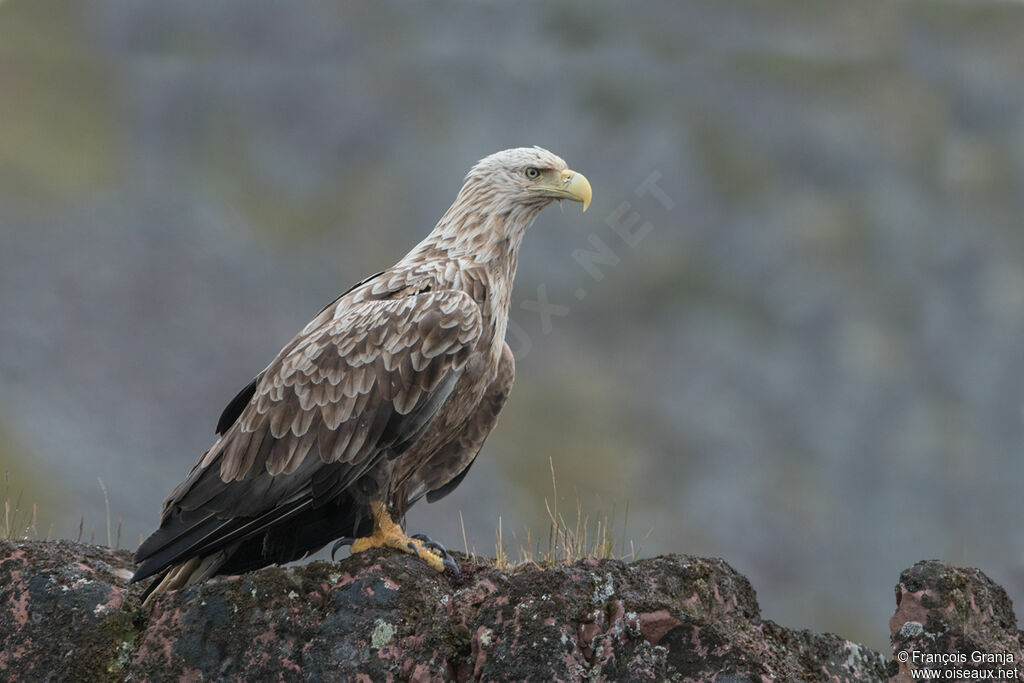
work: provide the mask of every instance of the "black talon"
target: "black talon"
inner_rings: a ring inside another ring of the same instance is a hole
[[[332,548],[331,555],[332,561],[334,561],[336,552],[342,547],[352,545],[356,539],[349,537],[343,537],[337,541]]]
[[[407,547],[419,558],[420,554],[418,549],[416,545],[410,541],[410,542],[407,543]]]
[[[455,576],[460,576],[460,571],[453,557],[451,556],[443,545],[431,539],[426,534],[417,534],[410,537],[422,542],[425,547],[436,551],[440,554],[444,568],[452,571]]]
[[[445,547],[441,544],[433,540],[425,534],[417,534],[412,536],[413,539],[420,540],[425,547],[437,550],[443,555],[447,555],[448,553]]]

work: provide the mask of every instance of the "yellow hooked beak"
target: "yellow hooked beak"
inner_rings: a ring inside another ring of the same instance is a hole
[[[560,171],[559,182],[552,184],[540,184],[532,186],[528,189],[542,191],[550,196],[560,199],[567,199],[583,203],[583,212],[589,208],[592,196],[592,190],[589,182],[583,174],[569,169]]]

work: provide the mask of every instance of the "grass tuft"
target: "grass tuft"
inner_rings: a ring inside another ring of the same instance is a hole
[[[615,520],[614,507],[611,514],[600,514],[593,520],[583,510],[581,501],[577,497],[575,518],[570,524],[558,510],[558,488],[553,462],[549,457],[552,478],[553,504],[545,500],[545,506],[550,520],[547,547],[542,549],[539,542],[535,543],[531,532],[527,527],[523,541],[517,544],[514,561],[508,553],[503,535],[502,520],[499,516],[496,538],[494,566],[501,571],[513,570],[525,566],[548,568],[560,565],[573,564],[581,560],[598,559],[617,559],[631,562],[638,558],[653,528],[646,533],[638,545],[629,539],[627,552],[628,520],[628,502],[625,509],[622,528],[622,535],[617,548],[613,527]]]
[[[33,503],[30,508],[22,503],[24,490],[20,489],[15,494],[12,488],[10,471],[4,471],[3,476],[2,491],[0,491],[0,539],[11,540],[53,540],[54,525],[50,523],[45,536],[40,535],[38,525],[38,505]],[[108,491],[103,481],[99,478],[99,483],[106,505],[106,538],[108,547],[120,549],[123,521],[122,517],[117,519],[116,535],[112,528]],[[77,541],[82,543],[84,531],[84,516],[80,518]],[[95,543],[95,531],[92,530],[89,537],[89,543]]]
[[[27,506],[23,507],[22,503],[23,491],[19,490],[16,495],[12,497],[10,472],[5,470],[3,480],[3,515],[0,521],[0,538],[11,540],[39,539],[38,524],[38,508],[36,504],[32,504],[30,512]],[[52,523],[45,537],[48,541],[52,535],[53,528]]]

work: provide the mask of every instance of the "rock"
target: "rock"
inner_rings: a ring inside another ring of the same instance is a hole
[[[130,552],[64,541],[52,542],[15,542],[0,540],[0,678],[20,681],[24,680],[87,681],[122,678],[135,642],[146,621],[139,608],[140,587],[126,588],[133,566]]]
[[[896,591],[897,609],[889,623],[895,657],[888,667],[893,680],[901,682],[914,680],[911,671],[915,669],[930,669],[938,672],[936,678],[1007,680],[1024,678],[1024,633],[1018,630],[1012,604],[1005,591],[979,570],[950,567],[936,560],[919,562],[902,573]],[[977,675],[953,673],[976,671]]]
[[[588,561],[546,569],[526,567],[510,572],[497,571],[485,560],[457,555],[461,576],[438,575],[413,557],[370,551],[337,563],[315,562],[301,567],[271,568],[238,577],[225,577],[156,598],[150,609],[140,608],[141,587],[126,584],[132,566],[130,552],[68,542],[0,541],[0,676],[12,680],[285,680],[440,681],[444,680],[807,681],[879,681],[887,676],[883,656],[834,635],[791,630],[762,618],[750,583],[722,560],[670,555],[628,563],[612,560]],[[923,633],[950,634],[957,646],[1021,648],[1006,594],[977,571],[920,564],[902,576],[899,616],[923,618]]]

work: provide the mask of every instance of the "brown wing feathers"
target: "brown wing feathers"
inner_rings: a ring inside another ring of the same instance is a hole
[[[251,396],[221,437],[167,502],[160,531],[140,546],[136,559],[142,563],[134,579],[142,579],[192,554],[206,553],[253,535],[339,493],[379,458],[416,440],[448,396],[482,332],[480,309],[466,293],[443,289],[395,299],[365,301],[346,307],[342,298],[334,310],[325,309],[319,326],[305,329],[251,385],[238,395],[222,416],[223,423],[246,393]]]
[[[363,454],[367,443],[376,444],[393,413],[409,415],[449,372],[460,372],[481,330],[479,307],[460,291],[427,292],[395,300],[365,302],[304,335],[283,352],[263,374],[247,407],[215,449],[220,457],[220,474],[223,481],[238,480],[264,467],[271,475],[292,472],[315,444],[323,462],[353,462]]]

